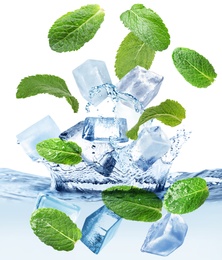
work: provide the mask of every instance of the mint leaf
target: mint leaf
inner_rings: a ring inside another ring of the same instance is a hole
[[[153,50],[157,51],[161,51],[167,49],[170,43],[170,36],[166,27],[159,15],[150,9],[145,8],[142,4],[135,4],[128,10],[121,14],[120,18],[125,26],[132,32],[142,41],[150,46]]]
[[[172,54],[172,57],[175,67],[184,78],[184,79],[192,85],[200,88],[204,88],[207,87],[212,84],[217,75],[213,67],[207,59],[200,54],[193,50],[186,48],[175,48]]]
[[[129,33],[124,39],[119,47],[118,51],[117,52],[115,64],[115,70],[116,74],[119,79],[126,75],[129,71],[138,66],[144,67],[145,69],[149,69],[155,56],[155,51],[142,41],[136,36],[132,33]]]
[[[197,177],[177,181],[168,189],[164,197],[164,201],[163,204],[166,209],[170,212],[176,214],[183,214],[191,212],[195,210],[203,204],[207,197],[208,197],[209,193],[206,181],[204,179]]]
[[[39,239],[47,245],[52,246],[55,250],[62,251],[70,251],[74,249],[75,244],[81,237],[81,232],[73,221],[64,213],[56,209],[50,208],[39,208],[33,212],[31,216],[30,223],[32,229],[35,235],[39,237]]]
[[[138,133],[140,125],[141,125],[148,121],[152,119],[156,119],[160,121],[165,124],[173,127],[179,125],[185,117],[185,109],[176,101],[167,99],[167,100],[161,103],[157,106],[150,107],[144,110],[137,123],[137,124],[126,133],[127,137],[136,140],[138,137]]]
[[[92,39],[100,27],[100,26],[104,19],[104,11],[99,5],[93,4],[95,5],[89,5],[83,6],[79,9],[73,12],[69,12],[58,19],[54,23],[50,29],[48,33],[49,44],[51,49],[57,52],[65,52],[74,51],[80,49],[84,44]]]
[[[155,221],[161,218],[162,201],[153,193],[136,187],[124,186],[115,186],[117,187],[108,188],[102,192],[102,198],[105,205],[111,210],[121,217],[130,220],[149,222]]]
[[[50,138],[52,139],[48,139],[41,142],[36,145],[36,149],[37,151],[42,157],[51,162],[64,164],[71,165],[76,164],[82,161],[81,155],[82,149],[75,143],[71,141],[64,141],[59,138]]]
[[[30,76],[23,78],[17,88],[16,98],[25,98],[37,95],[38,94],[43,94],[47,93],[48,94],[53,95],[58,98],[65,97],[68,102],[71,106],[74,112],[78,112],[79,104],[76,98],[72,96],[64,80],[58,77],[53,75],[41,74],[36,74],[38,75]]]

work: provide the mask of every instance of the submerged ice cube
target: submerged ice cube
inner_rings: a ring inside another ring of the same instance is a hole
[[[108,176],[112,171],[115,165],[116,161],[113,156],[113,147],[107,142],[92,142],[82,138],[83,131],[84,129],[85,123],[84,121],[80,121],[80,122],[63,132],[58,136],[63,140],[69,140],[77,143],[82,149],[82,156],[83,160],[95,170],[101,174],[105,176]]]
[[[135,98],[141,102],[144,108],[150,103],[157,94],[158,93],[163,80],[163,77],[151,71],[145,69],[139,66],[136,66],[136,67],[126,74],[116,85],[118,91],[130,94],[135,97]],[[126,103],[126,105],[131,105],[127,103]]]
[[[94,169],[98,172],[102,174],[105,177],[111,176],[110,175],[114,168],[116,164],[116,160],[113,155],[113,152],[107,152],[102,156],[100,161],[95,163]]]
[[[149,230],[145,240],[140,251],[162,256],[167,256],[170,254],[183,244],[188,228],[187,224],[185,223],[183,219],[180,215],[167,213],[163,218],[156,222],[152,224],[152,225]]]
[[[72,203],[69,203],[65,201],[59,199],[51,195],[47,194],[39,194],[37,198],[35,209],[42,208],[54,208],[63,212],[67,215],[75,222],[79,215],[80,211],[80,207]]]
[[[45,117],[26,129],[17,135],[17,143],[20,144],[28,156],[34,161],[35,161],[41,158],[36,149],[36,147],[37,143],[50,138],[54,138],[59,136],[60,132],[59,128],[50,116]]]
[[[96,60],[89,59],[79,66],[72,71],[74,77],[80,92],[85,99],[89,102],[95,106],[96,106],[104,100],[107,96],[107,92],[105,88],[101,88],[99,93],[96,94],[98,95],[93,95],[93,97],[90,96],[90,92],[92,88],[108,83],[111,83],[111,80],[106,65],[104,61]]]
[[[127,156],[130,153],[132,161],[135,165],[144,171],[145,171],[168,151],[171,145],[169,140],[165,134],[161,129],[159,126],[155,126],[151,127],[146,127],[139,133],[138,138],[138,139],[132,142],[129,146],[130,147],[124,147],[121,153],[124,153],[123,156]]]
[[[90,250],[96,254],[98,254],[103,247],[111,240],[116,233],[117,230],[120,224],[122,219],[120,217],[110,210],[104,205],[87,217],[84,223],[82,230],[82,236],[81,240]]]
[[[105,117],[86,117],[82,137],[87,140],[92,141],[98,141],[109,142],[110,140],[111,139],[120,142],[126,142],[129,140],[128,139],[125,134],[126,134],[127,128],[127,122],[125,118]]]

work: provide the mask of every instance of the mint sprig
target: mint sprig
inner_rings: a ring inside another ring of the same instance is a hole
[[[82,154],[82,149],[75,143],[71,141],[66,141],[62,140],[59,138],[52,138],[43,141],[37,144],[36,147],[37,152],[44,158],[50,162],[52,162],[62,164],[72,165],[77,164],[82,161],[81,152]]]
[[[101,9],[99,5],[93,4],[95,5],[89,5],[83,6],[79,9],[78,9],[73,12],[69,12],[58,19],[54,23],[50,29],[48,33],[49,44],[51,49],[57,52],[65,52],[74,51],[80,49],[84,44],[92,39],[100,27],[104,19],[105,14],[103,9]]]
[[[179,125],[185,117],[186,112],[182,105],[178,103],[179,102],[173,100],[167,99],[167,100],[161,103],[157,106],[150,107],[144,110],[138,121],[135,126],[134,126],[126,133],[127,137],[135,140],[139,137],[138,136],[139,127],[146,122],[152,119],[156,119],[169,126],[173,127]]]
[[[217,75],[213,67],[209,61],[203,56],[197,52],[193,50],[186,48],[180,48],[182,47],[174,49],[174,50],[172,54],[172,58],[175,66],[176,68],[186,81],[190,83],[190,84],[199,88],[205,88],[212,84],[214,81]]]
[[[132,32],[142,41],[150,46],[153,50],[158,51],[162,51],[168,48],[170,41],[170,36],[167,29],[160,16],[150,9],[147,9],[144,5],[140,4],[135,4],[128,10],[121,14],[120,18],[124,25]]]
[[[66,214],[56,209],[50,208],[39,208],[33,212],[31,216],[30,223],[32,229],[34,233],[41,241],[47,245],[52,247],[56,250],[61,251],[69,251],[73,250],[76,242],[81,239],[82,235],[80,229],[76,225]]]
[[[154,59],[155,55],[156,52],[147,44],[142,41],[136,36],[131,32],[124,39],[119,47],[119,48],[116,55],[115,66],[115,71],[116,75],[119,79],[126,75],[127,73],[135,67],[138,66],[144,67],[145,69],[149,69]]]
[[[45,74],[36,74],[38,75],[29,76],[22,79],[17,88],[16,97],[16,98],[20,99],[21,98],[25,98],[33,96],[40,94],[48,94],[53,95],[56,97],[61,98],[65,97],[67,101],[71,106],[73,110],[76,114],[77,110],[78,112],[79,104],[77,100],[74,96],[72,96],[67,86],[65,81],[61,78],[57,76]]]

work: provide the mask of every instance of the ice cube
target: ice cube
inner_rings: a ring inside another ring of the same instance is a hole
[[[72,203],[67,203],[69,202],[64,201],[53,196],[48,194],[44,194],[40,193],[37,198],[35,209],[35,210],[41,208],[54,208],[63,212],[67,215],[75,222],[79,215],[80,211],[80,207]]]
[[[84,223],[82,230],[82,236],[81,240],[90,250],[96,254],[98,254],[103,247],[112,239],[116,232],[120,224],[122,219],[120,217],[110,210],[104,205],[87,217]]]
[[[82,138],[83,130],[85,125],[85,121],[80,121],[80,122],[63,132],[58,136],[63,140],[69,140],[77,143],[82,149],[82,157],[85,162],[102,175],[107,176],[111,173],[114,167],[116,162],[114,158],[113,157],[113,147],[107,142],[92,142]]]
[[[98,95],[93,95],[93,97],[90,96],[90,92],[93,87],[95,87],[108,83],[112,83],[106,65],[104,61],[96,60],[89,59],[79,66],[72,71],[74,77],[80,92],[85,99],[89,102],[95,106],[96,106],[104,100],[107,96],[107,92],[106,88],[101,88],[99,93],[96,94]]]
[[[50,138],[54,138],[59,136],[60,132],[59,128],[50,116],[45,117],[26,129],[17,135],[17,143],[20,144],[28,156],[34,161],[35,161],[41,158],[36,149],[36,144],[42,141]]]
[[[183,219],[180,215],[167,213],[163,218],[156,222],[151,225],[141,249],[142,252],[145,252],[161,256],[167,256],[170,254],[183,244],[188,228],[187,224],[185,223]]]
[[[141,102],[144,108],[150,103],[157,94],[158,93],[163,80],[163,77],[151,71],[146,69],[139,66],[136,66],[136,67],[126,74],[116,85],[117,88],[119,92],[122,92],[130,94],[135,97],[135,98]],[[131,105],[127,103],[126,103],[125,105]]]
[[[164,157],[150,159],[145,155],[149,156],[150,151],[148,149],[148,153],[144,148],[144,154],[141,154],[142,151],[139,151],[140,158],[134,158],[134,151],[133,147],[137,141],[132,141],[132,142],[122,147],[115,147],[115,151],[113,153],[114,158],[116,159],[116,163],[115,168],[123,174],[128,176],[129,181],[132,177],[132,185],[149,190],[155,192],[163,190],[165,185],[168,173],[171,167],[171,163],[164,163],[162,159]],[[135,162],[133,158],[137,160]],[[138,149],[135,151],[138,152]]]
[[[59,138],[66,141],[71,140],[69,141],[74,141],[79,140],[81,142],[82,137],[82,133],[84,125],[84,121],[81,121],[79,122],[68,129],[64,131],[61,134],[60,132]]]
[[[111,176],[110,175],[114,168],[116,164],[116,160],[113,155],[113,152],[107,152],[101,157],[100,161],[95,163],[94,169],[98,172],[102,174],[105,177]]]
[[[159,126],[153,126],[151,127],[146,127],[139,133],[138,138],[138,139],[134,141],[127,146],[124,147],[118,151],[120,157],[121,157],[122,161],[126,161],[124,158],[131,162],[137,167],[143,170],[143,171],[147,171],[149,167],[150,167],[169,150],[171,144],[169,140],[165,134],[161,129]]]
[[[160,198],[162,195],[161,191],[162,192],[165,186],[166,181],[169,171],[171,167],[171,164],[164,163],[162,160],[162,158],[160,158],[154,163],[153,163],[151,167],[149,167],[147,171],[138,171],[138,173],[135,177],[135,182],[136,186],[147,189],[147,190],[155,192],[160,192]]]
[[[127,122],[125,118],[105,117],[87,117],[85,120],[84,128],[82,137],[87,140],[92,141],[97,141],[110,142],[111,139],[120,142],[126,142],[129,140],[128,139],[125,134],[126,134],[127,128]]]

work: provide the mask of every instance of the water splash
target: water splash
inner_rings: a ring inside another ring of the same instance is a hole
[[[8,169],[1,169],[0,182],[0,197],[5,198],[19,199],[26,198],[34,198],[40,191],[54,193],[58,196],[62,196],[66,199],[75,198],[83,198],[89,200],[96,200],[100,198],[100,192],[105,189],[115,185],[131,185],[147,189],[153,191],[159,191],[163,190],[167,179],[167,175],[170,170],[173,161],[177,157],[182,146],[187,140],[190,133],[180,129],[175,136],[170,139],[171,143],[171,148],[165,156],[158,160],[146,171],[131,167],[124,171],[121,163],[117,163],[109,176],[104,176],[95,169],[97,163],[82,162],[74,166],[60,165],[42,160],[38,161],[38,163],[43,163],[48,168],[52,179],[44,177],[18,172]]]
[[[158,160],[145,171],[139,168],[131,161],[130,156],[125,156],[125,152],[120,159],[118,152],[115,152],[119,149],[112,143],[113,148],[110,152],[116,160],[116,163],[112,171],[108,176],[104,175],[97,171],[98,164],[99,162],[92,161],[91,163],[84,161],[74,166],[64,165],[53,163],[43,160],[44,165],[47,167],[51,175],[52,186],[55,190],[62,191],[82,191],[86,192],[95,191],[101,191],[115,185],[131,185],[153,191],[163,190],[167,176],[173,162],[178,155],[184,143],[188,140],[190,132],[186,132],[185,130],[179,130],[175,136],[170,139],[171,143],[171,148],[166,155]]]
[[[63,191],[58,191],[52,188],[51,183],[51,179],[48,177],[40,176],[28,173],[26,173],[6,168],[0,168],[0,199],[13,200],[23,201],[24,200],[32,201],[36,199],[39,193],[44,193],[51,194],[58,198],[65,200],[74,201],[78,199],[90,201],[96,201],[101,200],[101,194],[97,192],[91,192],[91,193],[76,191],[71,193]]]
[[[171,146],[170,150],[162,157],[162,161],[165,163],[172,164],[174,160],[178,157],[180,151],[183,145],[189,140],[191,135],[191,131],[187,131],[184,129],[179,129],[178,131],[177,129],[176,135],[171,138],[170,137]]]
[[[21,200],[19,201],[28,200],[34,201],[39,193],[48,193],[53,195],[58,198],[65,200],[71,201],[82,200],[93,201],[97,201],[101,200],[101,193],[96,191],[86,192],[78,191],[78,190],[71,192],[63,191],[59,191],[52,189],[51,184],[50,178],[16,171],[16,170],[5,168],[0,168],[0,199],[15,200]],[[210,169],[197,172],[181,172],[169,173],[165,186],[165,190],[158,194],[163,195],[171,184],[178,180],[193,177],[200,177],[206,180],[207,184],[209,188],[209,197],[206,199],[211,202],[216,201],[222,201],[222,169]]]
[[[170,150],[161,158],[154,163],[145,171],[138,168],[130,161],[130,157],[119,158],[118,151],[122,147],[111,138],[110,140],[108,153],[110,153],[116,161],[113,169],[107,176],[98,171],[99,166],[99,160],[86,161],[85,159],[80,163],[74,166],[70,166],[52,163],[45,160],[39,160],[38,163],[43,163],[49,170],[51,178],[42,177],[14,171],[9,169],[0,169],[0,197],[14,199],[32,199],[36,197],[39,192],[43,192],[52,193],[58,197],[69,200],[78,198],[89,200],[96,200],[101,199],[101,191],[107,188],[117,185],[127,185],[134,186],[156,192],[163,195],[169,186],[178,179],[194,176],[203,176],[208,183],[211,195],[215,200],[220,199],[221,189],[222,177],[222,173],[218,178],[214,175],[217,171],[222,172],[220,169],[211,171],[207,170],[199,173],[184,173],[186,172],[172,174],[170,171],[173,161],[177,158],[182,147],[190,137],[191,132],[181,129],[177,131],[176,135],[170,138],[171,146]],[[98,95],[106,90],[108,97],[105,101],[105,108],[110,101],[110,107],[115,116],[120,114],[118,105],[121,104],[134,109],[130,110],[136,112],[139,116],[144,110],[140,102],[130,94],[118,92],[113,84],[105,84],[91,89],[90,96]],[[86,111],[91,113],[93,109],[96,109],[96,113],[103,110],[100,105],[96,108],[89,102],[86,106]],[[76,125],[74,131],[81,132],[83,121]],[[65,139],[72,137],[73,132],[69,130],[65,132]],[[149,121],[141,127],[152,125],[153,121]]]
[[[111,104],[111,108],[110,112],[116,113],[117,104],[121,103],[122,104],[133,109],[136,113],[141,114],[144,110],[142,103],[140,101],[130,94],[117,91],[116,86],[112,84],[103,84],[103,85],[92,87],[89,94],[92,101],[94,97],[99,95],[104,92],[104,89],[107,93],[107,97],[102,103],[106,102],[104,103],[110,102]],[[99,108],[101,105],[96,106],[96,109],[94,106],[90,101],[86,105],[85,109],[87,113],[93,112],[91,111],[94,109],[98,112],[103,110]]]

